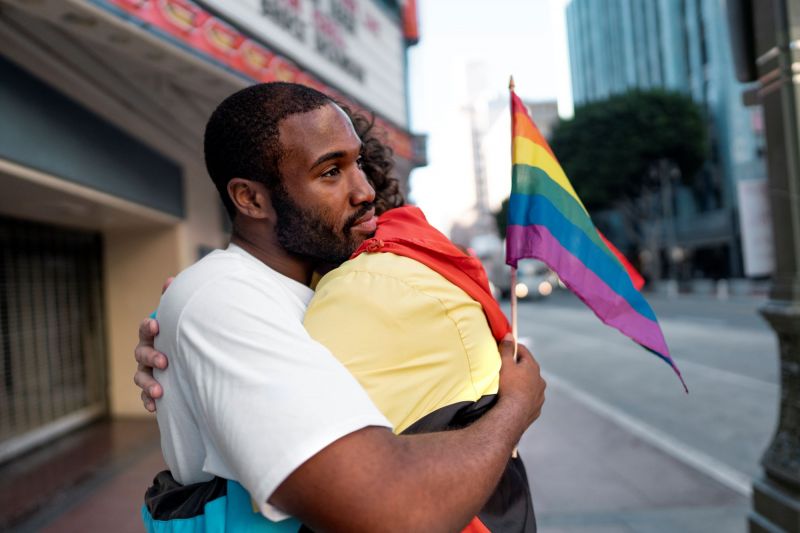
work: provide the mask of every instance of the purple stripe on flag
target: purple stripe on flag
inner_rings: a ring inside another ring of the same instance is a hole
[[[562,281],[592,309],[601,321],[619,330],[638,343],[659,353],[671,362],[668,348],[658,323],[645,317],[639,313],[620,295],[611,289],[606,283],[559,243],[545,226],[537,225],[527,226],[509,225],[507,231],[509,249],[526,250],[525,256],[540,259],[557,272]]]

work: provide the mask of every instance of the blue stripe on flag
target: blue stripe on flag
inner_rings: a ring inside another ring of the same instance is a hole
[[[633,286],[627,273],[619,263],[613,260],[593,243],[583,231],[566,218],[562,214],[546,197],[539,195],[512,194],[509,203],[509,225],[529,226],[534,225],[545,226],[566,250],[575,256],[589,269],[605,282],[615,292],[627,301],[631,307],[648,319],[657,321],[656,316],[644,298]]]

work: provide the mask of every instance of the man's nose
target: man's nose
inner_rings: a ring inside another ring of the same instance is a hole
[[[375,199],[375,191],[362,170],[358,168],[358,171],[353,173],[351,194],[350,196],[352,205],[360,205],[366,203],[372,203]]]

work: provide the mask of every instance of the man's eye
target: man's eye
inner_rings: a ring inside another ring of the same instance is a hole
[[[360,156],[357,160],[357,165],[359,168],[363,168],[364,162],[363,156]]]
[[[322,177],[333,177],[338,175],[340,171],[338,167],[332,167],[321,174]]]

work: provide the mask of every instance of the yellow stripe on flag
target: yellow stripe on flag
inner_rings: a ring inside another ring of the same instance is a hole
[[[551,153],[542,146],[525,137],[517,136],[513,138],[512,160],[512,164],[524,164],[533,167],[537,167],[541,169],[556,183],[575,199],[575,200],[588,215],[588,212],[577,195],[562,169]]]
[[[544,138],[529,116],[525,113],[521,112],[517,112],[513,114],[513,135],[528,138],[537,144],[542,145],[550,153],[554,155],[552,151]]]

